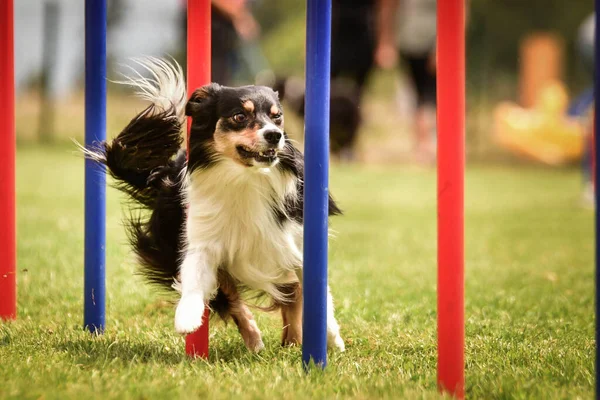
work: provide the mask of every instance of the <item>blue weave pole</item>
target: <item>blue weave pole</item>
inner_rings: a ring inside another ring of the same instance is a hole
[[[84,327],[91,332],[102,333],[105,327],[105,267],[106,209],[106,183],[104,171],[96,162],[85,159],[85,252],[84,291]],[[106,0],[86,0],[85,6],[85,147],[93,146],[106,139],[106,32],[107,10]]]
[[[597,118],[600,114],[600,105],[596,100],[594,114],[594,148],[593,150],[595,155],[594,178],[595,191],[594,195],[596,204],[595,209],[595,303],[596,321],[595,328],[596,350],[595,370],[596,376],[596,398],[600,400],[600,392],[599,388],[600,382],[600,332],[599,328],[600,314],[600,293],[599,289],[600,279],[600,214],[598,208],[597,191],[600,186],[600,149],[599,145],[600,139],[600,124]],[[595,97],[597,100],[600,93],[600,42],[598,39],[598,30],[600,26],[600,0],[595,0],[595,40],[594,69],[595,73],[594,82]]]
[[[305,128],[304,227],[303,328],[303,345],[302,358],[305,366],[309,366],[312,359],[316,365],[324,369],[327,359],[327,336],[326,331],[327,307],[328,219],[329,142],[330,76],[331,41],[331,0],[307,0],[306,70]]]

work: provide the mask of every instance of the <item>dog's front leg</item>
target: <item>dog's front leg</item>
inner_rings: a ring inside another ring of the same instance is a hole
[[[183,334],[194,332],[201,326],[205,305],[217,289],[216,264],[211,254],[203,249],[188,249],[180,269],[181,293],[181,298],[177,307],[175,317],[175,328],[178,333]]]

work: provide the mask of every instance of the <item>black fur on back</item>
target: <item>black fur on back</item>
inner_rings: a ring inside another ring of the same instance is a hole
[[[117,188],[145,207],[152,208],[153,204],[162,188],[161,179],[166,177],[174,171],[163,171],[180,149],[183,142],[181,131],[182,127],[175,114],[174,108],[158,113],[155,106],[151,105],[135,117],[123,130],[117,137],[110,142],[105,142],[100,151],[104,153],[105,163],[111,175],[116,181]]]
[[[182,127],[173,108],[163,111],[158,111],[155,106],[151,105],[132,119],[119,135],[109,142],[104,142],[97,147],[86,151],[87,156],[104,164],[115,181],[115,186],[138,204],[131,212],[126,222],[128,236],[131,246],[138,257],[140,265],[138,272],[152,283],[169,290],[178,276],[184,224],[184,212],[182,194],[182,172],[186,165],[186,153],[181,147],[183,140],[181,131]]]
[[[278,168],[297,177],[296,190],[296,196],[293,198],[286,198],[283,206],[284,210],[279,210],[275,209],[274,212],[280,224],[284,223],[286,219],[290,219],[302,224],[304,221],[303,209],[304,187],[304,158],[302,153],[287,140],[284,150],[280,154],[280,161]],[[328,199],[329,207],[329,216],[341,215],[342,212],[330,194]]]
[[[185,150],[180,150],[178,156],[168,162],[167,166],[162,168],[151,177],[158,189],[152,204],[149,217],[140,213],[129,218],[127,226],[129,239],[133,249],[138,257],[141,268],[137,271],[150,282],[166,289],[171,289],[179,273],[179,266],[184,240],[185,213],[182,196],[182,182],[181,171],[185,168],[186,160]]]

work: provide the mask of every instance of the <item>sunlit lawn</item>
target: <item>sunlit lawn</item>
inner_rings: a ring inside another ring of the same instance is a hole
[[[404,166],[386,167],[343,166],[332,170],[331,190],[347,214],[332,221],[338,237],[331,243],[330,280],[348,350],[340,355],[331,355],[327,371],[306,376],[300,365],[300,348],[280,348],[280,317],[257,312],[267,349],[259,355],[248,354],[233,324],[214,322],[211,327],[211,354],[208,362],[187,360],[182,337],[173,332],[171,299],[156,294],[134,274],[135,264],[125,242],[119,194],[109,191],[107,260],[108,278],[107,330],[104,336],[92,337],[82,331],[83,251],[83,162],[70,147],[22,147],[18,153],[18,217],[19,319],[0,326],[0,398],[9,398],[315,398],[436,398],[436,278],[435,171]],[[577,171],[479,167],[470,167],[467,178],[466,209],[466,364],[467,396],[471,398],[592,398],[593,390],[594,319],[593,314],[593,239],[592,212],[579,206],[580,179]]]

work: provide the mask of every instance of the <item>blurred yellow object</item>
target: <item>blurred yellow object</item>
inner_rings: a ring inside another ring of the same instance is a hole
[[[494,111],[494,130],[496,138],[502,146],[525,156],[550,165],[559,165],[581,158],[584,146],[584,131],[582,125],[576,120],[567,116],[568,94],[563,84],[559,82],[553,82],[545,86],[540,92],[532,109],[523,108],[515,104],[507,102],[500,103]]]

